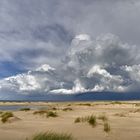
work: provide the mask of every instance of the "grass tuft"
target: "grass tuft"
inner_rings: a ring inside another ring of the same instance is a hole
[[[73,135],[67,134],[62,134],[64,133],[60,134],[59,134],[51,132],[46,132],[48,133],[41,133],[34,136],[32,140],[74,140],[72,136]]]
[[[74,123],[87,122],[93,127],[95,127],[97,123],[96,118],[96,116],[90,115],[92,116],[81,117],[77,117],[74,122]]]
[[[104,131],[108,133],[108,131],[109,133],[111,129],[109,124],[106,122],[104,124]]]
[[[50,111],[48,111],[46,115],[46,117],[57,117],[58,116],[56,112]]]
[[[64,111],[72,111],[73,109],[69,107],[61,109]]]
[[[20,111],[30,111],[32,109],[28,108],[21,108]]]
[[[1,120],[4,124],[5,123],[7,122],[9,118],[14,116],[12,112],[4,112],[1,116]]]
[[[37,114],[42,115],[46,115],[46,117],[57,117],[58,116],[57,112],[46,110],[39,110],[32,113],[35,115]]]
[[[88,123],[93,127],[95,127],[97,123],[96,121],[96,117],[92,115],[92,116],[89,117]]]
[[[47,113],[49,111],[45,110],[37,110],[39,111],[34,111],[33,114],[36,115],[36,114],[43,115]]]
[[[77,123],[81,122],[81,118],[79,117],[77,117],[74,122]]]
[[[85,106],[91,106],[91,104],[89,103],[81,103],[76,105]]]

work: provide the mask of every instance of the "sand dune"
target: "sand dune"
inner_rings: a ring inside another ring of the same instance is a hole
[[[46,118],[46,116],[37,114],[35,115],[32,113],[36,110],[24,111],[13,111],[14,116],[20,119],[11,119],[12,121],[4,123],[0,122],[0,140],[24,140],[29,139],[35,134],[41,132],[51,131],[61,133],[61,132],[68,133],[72,134],[77,140],[130,140],[134,139],[135,140],[139,140],[140,138],[140,102],[135,102],[99,102],[87,102],[89,103],[81,102],[75,102],[69,103],[71,102],[59,103],[4,103],[0,103],[0,105],[10,105],[14,104],[19,105],[39,105],[48,106],[57,109],[56,111],[58,115],[58,117],[52,118]],[[108,122],[111,128],[111,131],[107,133],[104,131],[103,122],[102,120],[97,119],[97,123],[96,127],[92,127],[86,122],[78,123],[74,123],[74,120],[78,117],[83,117],[94,114],[97,117],[103,114],[108,118]],[[69,107],[67,108],[72,108],[72,110],[63,111],[63,109]]]

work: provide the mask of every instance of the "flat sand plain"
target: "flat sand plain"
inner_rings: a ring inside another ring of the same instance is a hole
[[[21,111],[17,110],[16,111],[12,111],[15,117],[20,119],[14,119],[5,123],[0,122],[0,140],[31,140],[32,136],[40,132],[44,132],[51,131],[59,133],[68,133],[73,135],[76,140],[140,140],[140,101],[122,101],[120,102],[57,102],[53,103],[49,102],[0,102],[0,105],[27,105],[31,106],[36,105],[43,106],[43,111],[47,106],[47,110],[49,108],[50,110],[55,108],[58,115],[58,117],[52,118],[47,118],[45,115],[33,114],[36,110],[25,111]],[[108,123],[110,126],[110,132],[106,133],[104,130],[103,122],[97,118],[97,125],[95,127],[91,127],[87,122],[78,123],[74,123],[74,120],[78,117],[85,117],[93,114],[97,117],[101,115],[105,115],[108,119]],[[73,110],[64,111],[63,108],[70,108]]]

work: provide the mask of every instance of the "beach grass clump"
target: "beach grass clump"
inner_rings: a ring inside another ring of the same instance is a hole
[[[45,110],[37,110],[39,111],[34,111],[33,114],[36,115],[36,114],[43,115],[47,113],[49,111]]]
[[[62,133],[63,134],[58,134],[53,132],[49,132],[45,133],[41,133],[34,136],[32,140],[73,140],[75,139],[71,136],[73,135]]]
[[[140,106],[140,103],[136,103],[135,106],[138,107]]]
[[[20,111],[30,111],[32,109],[28,108],[21,108]]]
[[[7,122],[9,118],[14,116],[12,112],[5,112],[1,114],[1,120],[4,124],[5,123]]]
[[[96,118],[95,116],[91,115],[88,120],[88,123],[93,127],[95,127],[97,123]]]
[[[48,118],[49,117],[57,117],[58,116],[57,112],[51,111],[47,111],[46,117]]]
[[[56,107],[52,107],[52,110],[57,110],[57,108]]]
[[[57,117],[58,116],[57,112],[52,111],[48,110],[39,110],[32,113],[35,115],[37,114],[42,115],[46,115],[47,118],[52,117]]]
[[[80,123],[81,122],[81,118],[79,117],[77,117],[74,122],[76,123]]]
[[[73,109],[69,107],[65,107],[67,108],[64,108],[61,110],[66,111],[72,111]]]
[[[87,122],[93,127],[95,127],[97,123],[96,118],[96,116],[92,115],[91,116],[81,117],[77,117],[74,122],[74,123]]]
[[[88,121],[90,117],[91,116],[87,116],[85,117],[77,117],[74,122],[77,123],[84,122],[88,122]]]
[[[104,121],[102,122],[108,121],[108,119],[105,115],[102,115],[98,116],[98,119]]]
[[[91,106],[91,104],[89,103],[81,103],[77,105],[84,106]]]
[[[104,131],[108,133],[108,131],[109,133],[111,129],[109,124],[106,122],[104,124]]]

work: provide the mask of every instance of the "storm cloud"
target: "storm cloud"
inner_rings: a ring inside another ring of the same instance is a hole
[[[139,67],[140,55],[139,57],[140,52],[136,46],[131,46],[125,43],[122,43],[118,37],[111,34],[106,34],[98,37],[94,40],[91,39],[89,35],[85,34],[80,34],[75,37],[72,41],[71,46],[68,50],[65,57],[61,61],[60,67],[54,67],[54,68],[47,64],[45,64],[33,71],[29,71],[26,73],[2,79],[0,82],[1,90],[12,91],[17,92],[23,94],[43,93],[48,94],[48,93],[55,94],[73,94],[78,93],[100,91],[122,92],[135,91],[139,89],[140,85],[140,72]]]
[[[47,94],[49,93],[54,94],[66,93],[64,94],[78,93],[90,91],[108,91],[119,92],[138,91],[140,86],[140,73],[139,69],[140,65],[140,47],[139,49],[140,42],[139,38],[140,34],[140,28],[139,30],[140,21],[139,17],[140,13],[140,4],[139,0],[92,0],[39,0],[21,0],[23,1],[15,0],[1,0],[0,3],[0,75],[0,89],[1,93],[16,92],[20,94]]]

